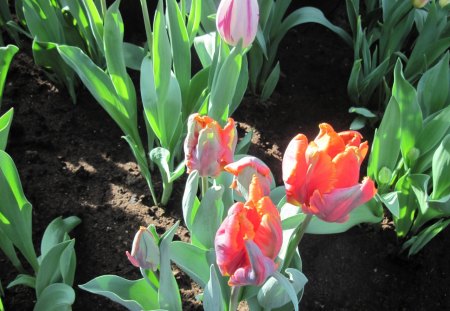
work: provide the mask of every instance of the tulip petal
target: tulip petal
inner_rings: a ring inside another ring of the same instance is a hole
[[[329,193],[322,194],[318,191],[315,191],[310,201],[310,208],[316,211],[316,216],[325,221],[330,222],[345,222],[348,218],[348,214],[355,208],[370,200],[376,193],[376,189],[373,181],[369,178],[365,178],[362,183],[351,187],[335,189]]]
[[[334,186],[336,188],[345,188],[350,187],[358,183],[359,179],[360,169],[360,161],[358,156],[359,150],[354,147],[347,147],[345,151],[337,155],[333,160],[335,166],[336,172],[336,182]]]
[[[260,285],[270,276],[277,270],[277,267],[273,260],[265,256],[254,242],[250,240],[245,240],[245,246],[249,257],[250,265],[248,266],[242,267],[236,270],[234,274],[230,278],[228,284],[231,286]]]
[[[304,134],[297,134],[290,142],[284,154],[282,162],[282,168],[283,180],[285,184],[287,199],[289,203],[299,205],[306,200],[306,193],[304,187],[305,179],[307,170],[307,166],[305,154],[308,146],[308,140]]]
[[[332,126],[326,123],[321,123],[319,126],[320,130],[319,134],[314,140],[318,147],[319,151],[325,151],[333,159],[337,154],[345,150],[345,145],[344,141],[334,130]]]

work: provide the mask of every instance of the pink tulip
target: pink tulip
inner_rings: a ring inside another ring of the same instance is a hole
[[[270,193],[270,187],[272,182],[272,178],[270,170],[268,166],[264,162],[257,158],[252,156],[246,156],[241,159],[235,162],[229,164],[224,167],[225,171],[226,171],[234,175],[233,184],[230,186],[246,199],[248,199],[249,188],[252,180],[252,176],[256,174],[259,180],[265,196],[268,196]]]
[[[324,221],[333,222],[345,222],[349,218],[348,214],[355,208],[371,199],[376,193],[374,182],[366,177],[361,184],[358,183],[361,164],[367,154],[368,142],[361,142],[362,135],[355,131],[348,131],[336,133],[330,125],[323,122],[320,126],[320,132],[314,141],[308,143],[308,139],[302,134],[298,134],[288,145],[282,162],[283,178],[286,188],[287,201],[292,204],[301,206],[304,213],[315,215]]]
[[[189,173],[194,170],[198,171],[200,176],[205,177],[207,176],[216,177],[220,174],[224,166],[232,162],[237,141],[237,132],[233,119],[229,118],[227,123],[222,130],[218,122],[207,116],[201,116],[197,113],[190,116],[188,122],[188,132],[184,144],[184,149],[187,168]]]
[[[282,243],[282,234],[281,221],[279,213],[269,197],[263,195],[263,190],[260,185],[258,177],[254,174],[250,188],[249,200],[244,204],[240,202],[236,203],[230,208],[227,216],[216,233],[215,242],[215,247],[217,263],[223,276],[230,276],[229,282],[229,286],[260,285],[271,275],[276,271],[277,267],[274,261],[280,250]]]
[[[141,226],[139,230],[136,234],[133,241],[132,250],[130,254],[127,250],[126,254],[130,262],[136,267],[147,269],[151,269],[155,272],[160,262],[160,253],[159,248],[156,243],[155,239],[150,231],[145,227]]]
[[[225,42],[233,46],[236,46],[240,40],[243,40],[243,48],[248,47],[254,40],[257,32],[259,17],[259,8],[257,0],[222,0],[219,5],[216,18],[216,26],[219,33]]]

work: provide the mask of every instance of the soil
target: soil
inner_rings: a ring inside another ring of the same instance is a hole
[[[2,105],[2,112],[14,106],[15,113],[7,150],[16,162],[26,196],[33,205],[33,234],[37,249],[47,224],[56,217],[75,215],[82,219],[82,223],[70,235],[76,239],[77,269],[75,284],[82,284],[99,275],[114,274],[131,279],[140,278],[139,272],[126,260],[125,251],[130,249],[134,234],[140,225],[154,224],[161,234],[181,218],[180,205],[185,178],[176,183],[172,198],[165,209],[151,205],[151,196],[125,141],[121,139],[121,131],[85,89],[80,89],[77,105],[72,104],[67,93],[49,82],[44,73],[33,64],[29,51],[25,50],[15,56],[9,72]],[[450,241],[450,233],[448,229],[435,238],[420,254],[408,259],[398,253],[399,245],[392,225],[387,218],[382,224],[360,226],[338,235],[306,235],[300,246],[305,276],[309,279],[301,305],[304,310],[450,310],[450,253],[446,247]],[[261,103],[250,95],[246,97],[234,116],[242,133],[251,129],[256,132],[249,153],[262,158],[273,170],[277,183],[281,184],[281,157],[289,141],[299,131],[312,138],[318,133],[317,123],[328,121],[338,131],[347,129],[353,117],[347,112],[351,105],[346,92],[346,86],[351,67],[353,54],[351,49],[332,33],[318,25],[302,25],[291,31],[283,42],[279,52],[283,77],[269,102]],[[124,310],[120,306],[106,299],[80,290],[75,286],[77,295],[73,310]],[[6,290],[4,301],[6,310],[32,310],[34,291],[21,287]],[[202,310],[195,298],[200,290],[187,276],[177,270],[176,275],[181,291],[185,310]],[[310,1],[312,5],[320,7],[333,22],[343,25],[344,1]],[[5,286],[18,274],[2,253],[0,259],[0,278]],[[188,232],[181,226],[175,238],[185,240],[189,238]],[[155,185],[158,192],[161,186],[155,173]],[[373,129],[365,129],[368,139]]]

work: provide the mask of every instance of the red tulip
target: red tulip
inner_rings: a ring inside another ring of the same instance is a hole
[[[259,18],[259,8],[257,0],[222,0],[219,5],[216,16],[216,26],[219,33],[225,42],[235,47],[242,38],[243,41],[243,46],[244,48],[250,45],[255,39],[257,31]]]
[[[270,170],[268,166],[264,162],[257,158],[252,156],[246,156],[241,159],[235,162],[229,164],[224,167],[225,171],[226,171],[234,175],[233,184],[232,182],[231,188],[235,189],[239,193],[246,199],[248,199],[249,187],[251,183],[253,174],[256,174],[258,178],[264,194],[267,197],[270,193],[270,187],[272,182],[272,178]]]
[[[367,153],[368,147],[368,142],[361,142],[362,136],[359,132],[351,131],[336,133],[330,125],[323,122],[320,126],[320,132],[313,142],[308,143],[308,139],[302,134],[298,134],[288,145],[282,162],[283,178],[286,188],[287,201],[292,204],[301,206],[304,213],[313,214],[325,221],[332,222],[345,222],[348,218],[348,214],[355,208],[371,199],[376,193],[374,182],[366,177],[361,184],[358,183],[359,179],[360,166]]]
[[[215,249],[217,258],[217,262],[222,275],[230,276],[229,285],[232,286],[255,285],[260,285],[271,275],[276,271],[277,267],[274,261],[280,250],[282,243],[282,232],[280,214],[268,196],[264,196],[258,177],[254,174],[250,188],[249,200],[244,204],[240,202],[236,203],[230,208],[227,216],[216,233],[215,242]]]
[[[184,148],[187,168],[189,173],[194,170],[198,171],[200,176],[204,177],[208,176],[217,177],[223,169],[223,167],[229,163],[233,162],[234,151],[237,143],[237,132],[233,119],[229,118],[227,123],[222,130],[218,122],[207,116],[201,116],[197,113],[190,116],[188,122],[188,132],[184,144]]]

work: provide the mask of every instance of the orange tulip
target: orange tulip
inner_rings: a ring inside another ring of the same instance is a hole
[[[368,141],[361,142],[362,136],[359,132],[351,131],[336,133],[330,125],[323,123],[319,125],[320,132],[314,141],[308,143],[308,139],[302,134],[298,134],[288,145],[282,162],[283,178],[286,188],[287,201],[292,204],[301,206],[304,213],[313,214],[325,221],[332,222],[345,222],[348,218],[348,214],[355,208],[371,199],[377,192],[373,181],[366,177],[360,185],[359,178],[360,166],[368,151]]]
[[[229,118],[223,130],[217,121],[207,116],[201,116],[197,113],[190,115],[188,122],[188,132],[184,144],[185,157],[188,170],[186,171],[189,173],[194,170],[198,171],[200,176],[204,177],[208,176],[217,177],[223,169],[223,167],[229,163],[233,162],[234,151],[237,143],[237,132],[233,118]]]
[[[282,234],[281,221],[279,213],[269,197],[264,195],[258,177],[254,175],[250,186],[249,199],[245,204],[240,202],[234,204],[229,210],[228,215],[221,225],[216,234],[215,241],[215,247],[217,262],[222,275],[230,276],[229,282],[229,286],[260,285],[271,275],[276,271],[277,267],[274,261],[280,250],[282,243]]]

